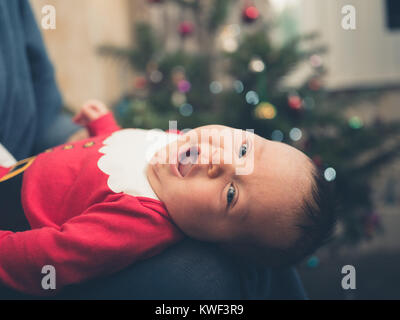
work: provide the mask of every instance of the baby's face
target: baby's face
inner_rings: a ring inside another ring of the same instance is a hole
[[[255,134],[222,126],[205,126],[189,131],[180,138],[177,143],[172,143],[155,155],[155,160],[162,153],[167,155],[168,161],[150,164],[147,171],[150,184],[159,198],[165,205],[171,217],[180,229],[189,236],[200,240],[221,242],[238,241],[242,239],[261,239],[270,245],[286,246],[297,237],[294,212],[303,202],[304,197],[311,191],[311,164],[308,158],[300,151],[286,144],[267,140]],[[202,139],[207,129],[212,138]],[[183,159],[184,164],[174,163],[176,159]]]

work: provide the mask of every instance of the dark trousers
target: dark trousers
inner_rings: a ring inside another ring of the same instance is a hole
[[[0,230],[17,232],[20,231],[25,231],[31,229],[24,213],[21,201],[21,191],[23,176],[23,164],[17,164],[8,175],[11,176],[5,180],[0,182]]]

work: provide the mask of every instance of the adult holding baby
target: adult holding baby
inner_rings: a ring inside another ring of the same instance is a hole
[[[199,242],[187,240],[159,255],[106,278],[68,288],[61,298],[84,298],[165,299],[227,299],[256,298],[260,299],[275,298],[300,298],[304,296],[296,275],[291,269],[280,270],[258,269],[254,267],[240,267],[234,264],[217,249]],[[17,161],[42,151],[48,147],[65,142],[79,127],[73,125],[69,118],[61,114],[62,100],[55,81],[53,69],[46,53],[40,33],[27,0],[0,0],[0,140],[3,152],[7,157],[6,149]],[[5,288],[0,286],[0,298],[19,298],[24,297]]]

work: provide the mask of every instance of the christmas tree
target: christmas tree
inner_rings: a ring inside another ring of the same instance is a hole
[[[323,172],[325,179],[334,186],[341,231],[336,238],[336,244],[357,243],[369,238],[380,229],[379,214],[375,211],[372,199],[371,183],[372,173],[396,157],[400,146],[394,141],[390,148],[381,149],[400,129],[399,123],[384,124],[377,118],[375,122],[367,125],[357,116],[348,118],[344,111],[358,99],[373,98],[377,93],[371,92],[360,95],[331,93],[324,88],[323,78],[326,72],[323,62],[324,47],[320,45],[316,34],[296,35],[282,42],[272,40],[276,25],[272,15],[262,16],[255,3],[230,0],[211,0],[207,1],[187,0],[148,0],[150,6],[158,6],[163,17],[160,30],[146,23],[138,23],[135,27],[134,48],[101,47],[100,54],[113,56],[120,61],[128,61],[136,76],[132,88],[115,106],[115,113],[121,124],[127,127],[156,128],[168,129],[168,120],[177,120],[180,129],[215,123],[246,129],[254,129],[256,133],[266,138],[291,144],[305,152]],[[299,65],[306,63],[312,71],[296,85],[288,85],[286,79]],[[227,19],[239,9],[240,23],[226,24]],[[172,9],[180,13],[175,20],[168,16]],[[175,47],[168,46],[171,36],[175,39]],[[176,35],[169,32],[171,26],[176,30]]]

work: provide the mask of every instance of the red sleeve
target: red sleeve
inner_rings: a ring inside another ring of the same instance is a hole
[[[139,210],[132,210],[132,204],[122,196],[120,201],[95,204],[82,214],[73,218],[58,228],[47,227],[16,233],[8,231],[0,231],[0,282],[16,290],[35,295],[52,295],[67,285],[81,282],[100,275],[106,275],[122,269],[139,259],[150,257],[181,238],[181,234],[171,221],[156,211],[141,206]],[[40,273],[44,265],[53,265],[56,271],[56,290],[42,290],[41,282],[45,274]]]
[[[114,132],[121,129],[118,124],[117,124],[113,115],[110,111],[108,113],[97,119],[88,123],[87,128],[91,137]]]

